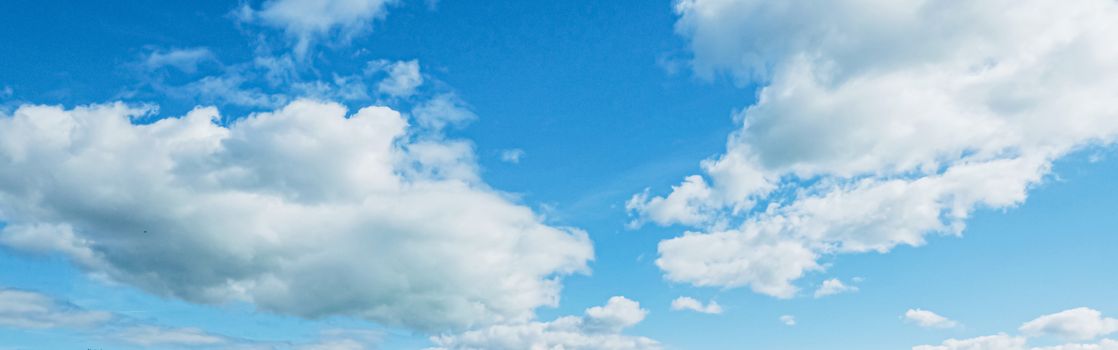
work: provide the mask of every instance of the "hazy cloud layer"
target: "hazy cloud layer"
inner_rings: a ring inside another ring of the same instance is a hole
[[[34,292],[10,289],[0,289],[0,327],[29,329],[64,328],[82,328],[93,327],[108,321],[112,318],[112,314],[99,311],[87,311],[68,303]]]
[[[634,350],[643,349],[650,350],[661,349],[660,343],[648,338],[623,335],[622,330],[633,326],[642,321],[648,312],[640,307],[639,303],[620,296],[615,296],[610,299],[606,305],[588,308],[583,316],[565,316],[549,322],[529,322],[497,325],[458,334],[433,337],[432,341],[439,346],[428,350],[467,350],[478,349],[501,350],[537,349],[594,350]]]

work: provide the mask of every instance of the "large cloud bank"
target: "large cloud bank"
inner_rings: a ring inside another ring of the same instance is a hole
[[[843,0],[821,3],[811,1],[677,0],[677,31],[691,42],[694,72],[711,78],[727,74],[740,82],[763,85],[756,102],[736,115],[743,126],[729,138],[725,153],[702,162],[703,174],[688,177],[667,195],[638,194],[627,204],[639,222],[693,226],[693,232],[660,243],[658,264],[669,280],[701,286],[750,287],[756,292],[789,298],[799,291],[793,283],[807,273],[824,269],[819,259],[836,254],[888,251],[898,245],[923,245],[928,234],[961,234],[968,216],[978,208],[1008,208],[1024,202],[1029,189],[1043,181],[1055,160],[1082,148],[1112,144],[1118,136],[1118,45],[1118,2],[1103,0],[1060,2],[1042,0],[928,1]]]
[[[308,317],[347,315],[423,330],[439,330],[532,318],[535,307],[557,304],[561,275],[584,271],[594,252],[584,232],[545,225],[532,210],[489,188],[478,178],[471,145],[410,127],[403,115],[386,107],[369,107],[350,114],[339,104],[300,100],[273,112],[254,114],[223,127],[216,108],[198,108],[183,117],[141,123],[150,111],[117,103],[64,109],[59,107],[26,105],[0,118],[0,221],[7,223],[0,231],[0,244],[23,251],[64,254],[88,271],[162,295],[207,303],[243,300],[273,312]]]

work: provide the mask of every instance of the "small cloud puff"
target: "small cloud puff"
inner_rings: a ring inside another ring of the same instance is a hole
[[[928,328],[952,328],[957,327],[958,323],[945,317],[939,315],[931,311],[920,309],[910,309],[905,312],[904,319],[908,322],[913,323],[921,327]]]
[[[840,279],[827,279],[815,292],[813,297],[818,298],[836,294],[857,292],[859,289],[855,286],[851,286],[844,284]]]
[[[724,311],[718,303],[711,300],[708,304],[704,305],[699,301],[693,298],[687,297],[680,297],[672,301],[671,306],[671,310],[689,310],[701,313],[710,314],[720,314]]]
[[[790,315],[781,315],[779,319],[781,323],[782,323],[787,326],[795,326],[796,324],[796,320],[794,316]]]

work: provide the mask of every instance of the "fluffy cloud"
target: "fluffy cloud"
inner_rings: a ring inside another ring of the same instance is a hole
[[[820,287],[814,292],[814,297],[819,298],[831,295],[845,293],[858,292],[858,287],[846,285],[840,279],[829,279],[824,281]]]
[[[0,289],[0,327],[8,327],[30,329],[59,328],[83,328],[96,326],[112,319],[112,314],[99,311],[87,311],[70,304],[59,301],[45,295],[33,292],[9,289]]]
[[[962,2],[843,0],[822,5],[811,1],[772,2],[753,0],[678,0],[677,32],[690,40],[697,74],[713,77],[725,72],[741,82],[761,84],[757,102],[736,115],[743,126],[728,139],[726,152],[702,163],[703,174],[690,176],[666,195],[638,194],[627,205],[639,222],[690,225],[695,230],[660,243],[657,264],[671,281],[718,287],[747,286],[760,293],[789,298],[798,290],[793,283],[807,272],[823,269],[817,260],[828,255],[888,251],[898,245],[922,245],[929,234],[960,235],[971,212],[980,208],[1008,208],[1024,202],[1029,189],[1043,182],[1053,161],[1079,149],[1113,143],[1118,136],[1118,105],[1111,96],[1118,86],[1118,48],[1111,41],[1118,33],[1118,2],[1099,0],[1060,3],[1042,0]]]
[[[396,0],[269,0],[259,9],[253,9],[247,5],[242,9],[240,15],[243,20],[256,21],[265,25],[282,29],[290,37],[295,40],[295,53],[300,56],[304,56],[314,41],[327,37],[339,37],[346,40],[370,30],[372,22],[385,16],[387,7],[397,2]]]
[[[913,350],[1072,350],[1111,350],[1118,349],[1118,342],[1111,339],[1103,339],[1090,343],[1071,343],[1049,346],[1035,347],[1029,345],[1029,337],[1052,335],[1074,340],[1083,341],[1092,339],[1118,331],[1117,320],[1103,317],[1100,312],[1087,308],[1077,308],[1039,317],[1022,325],[1019,330],[1024,336],[1011,336],[1004,333],[967,339],[949,339],[938,345],[922,345],[913,347]],[[910,315],[914,311],[909,309]]]
[[[639,303],[620,296],[611,297],[606,306],[598,306],[587,309],[584,316],[565,316],[549,322],[531,322],[496,325],[455,335],[436,336],[431,339],[438,347],[430,350],[475,349],[505,350],[524,349],[608,350],[661,349],[661,345],[649,338],[621,335],[621,331],[638,323],[645,317],[647,311],[640,308]]]
[[[679,297],[671,302],[671,310],[689,310],[702,313],[711,314],[720,314],[724,311],[719,304],[714,301],[711,301],[705,305],[701,302],[693,298],[687,297]]]
[[[268,311],[305,317],[344,315],[423,330],[437,330],[532,318],[535,307],[557,304],[561,276],[586,270],[594,252],[584,231],[546,226],[532,210],[516,203],[478,180],[470,144],[413,134],[401,114],[385,107],[368,107],[351,114],[338,104],[299,100],[273,112],[255,114],[222,127],[215,108],[199,108],[180,118],[162,119],[149,124],[134,124],[131,119],[149,112],[117,103],[64,109],[50,106],[22,106],[11,115],[0,116],[0,220],[9,223],[0,233],[0,243],[20,250],[63,253],[87,270],[158,294],[206,304],[242,299]]]
[[[1052,335],[1074,340],[1086,340],[1118,332],[1118,319],[1103,317],[1100,311],[1088,308],[1081,307],[1039,317],[1022,325],[1019,329],[1024,334],[1033,336],[1046,335]]]
[[[904,319],[921,327],[928,328],[952,328],[957,326],[957,322],[954,321],[930,311],[921,309],[908,309],[904,315]]]

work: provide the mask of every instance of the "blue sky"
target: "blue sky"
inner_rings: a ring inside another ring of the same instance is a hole
[[[993,0],[962,4],[860,1],[767,3],[749,0],[498,2],[357,0],[304,1],[86,2],[13,0],[0,3],[0,248],[0,349],[553,349],[1118,349],[1113,255],[1118,249],[1118,184],[1112,144],[1118,140],[1118,52],[1107,39],[1118,34],[1118,2],[1095,0],[1072,4]]]

